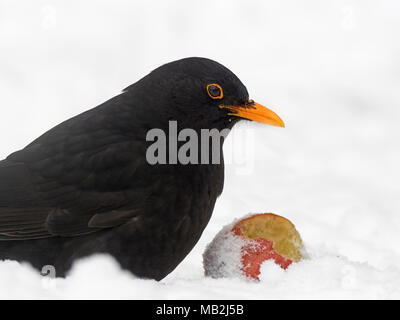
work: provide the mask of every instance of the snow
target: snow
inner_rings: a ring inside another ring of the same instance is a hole
[[[224,192],[217,203],[213,216],[199,243],[177,269],[161,282],[138,279],[120,269],[112,258],[105,256],[92,257],[78,262],[67,279],[44,279],[27,265],[10,261],[0,262],[0,298],[70,299],[75,298],[172,299],[237,299],[356,298],[369,299],[400,298],[400,268],[399,137],[400,93],[398,89],[400,44],[398,38],[400,2],[393,0],[382,2],[376,0],[298,1],[293,0],[269,1],[264,0],[180,2],[176,1],[88,1],[74,4],[68,1],[22,1],[0,0],[0,7],[0,89],[2,102],[0,108],[0,158],[28,144],[46,130],[66,119],[106,100],[162,63],[188,56],[205,56],[219,61],[234,71],[246,85],[252,98],[276,111],[286,123],[285,129],[246,123],[240,124],[229,137],[224,149],[228,160]],[[202,255],[206,247],[222,227],[250,213],[272,212],[291,219],[301,235],[310,257],[284,270],[270,262],[263,263],[260,283],[234,278],[215,279],[203,276]]]
[[[245,278],[241,270],[242,262],[241,263],[242,255],[242,248],[246,247],[249,243],[244,237],[236,237],[231,231],[237,220],[235,218],[235,222],[223,227],[214,238],[207,246],[203,255],[203,262],[204,272],[206,276],[214,278],[229,277]]]
[[[37,272],[26,265],[20,265],[16,262],[7,261],[0,264],[0,299],[179,299],[322,299],[383,299],[398,298],[400,293],[400,269],[392,267],[382,271],[366,263],[350,261],[346,258],[324,252],[319,255],[314,255],[310,258],[291,265],[286,271],[271,261],[264,262],[261,269],[260,283],[239,277],[213,279],[187,270],[184,276],[172,277],[161,282],[150,280],[137,279],[126,271],[121,270],[118,264],[114,259],[104,255],[95,256],[79,261],[67,279],[49,279],[39,276]]]

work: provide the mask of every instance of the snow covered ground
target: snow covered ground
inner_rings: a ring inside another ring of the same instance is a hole
[[[56,124],[106,100],[162,63],[188,56],[203,56],[217,60],[235,72],[246,85],[253,99],[272,108],[285,120],[286,128],[282,129],[247,123],[237,126],[224,147],[228,161],[224,193],[218,201],[211,221],[198,244],[180,266],[161,282],[137,279],[125,272],[109,257],[96,256],[77,263],[69,278],[50,281],[42,278],[28,266],[9,261],[0,262],[0,298],[55,298],[208,299],[367,298],[400,298],[400,145],[400,89],[400,43],[398,39],[400,4],[397,0],[275,1],[257,0],[171,1],[22,1],[0,0],[0,158],[5,157]],[[291,266],[285,271],[270,262],[263,264],[260,284],[239,279],[210,279],[203,276],[202,254],[206,246],[223,226],[249,213],[272,212],[290,218],[301,234],[309,255],[308,259]]]

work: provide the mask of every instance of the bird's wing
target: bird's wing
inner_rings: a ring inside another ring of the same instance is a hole
[[[125,131],[117,127],[110,127],[112,123],[119,123],[123,128],[129,125],[125,111],[114,106],[124,105],[117,96],[103,105],[84,113],[57,126],[40,137],[25,148],[11,155],[7,159],[0,162],[0,240],[29,239],[58,236],[75,236],[89,233],[120,225],[143,213],[144,204],[150,193],[151,182],[147,178],[145,155],[142,139],[127,138]]]
[[[21,240],[34,239],[58,236],[76,236],[90,233],[120,225],[139,215],[143,212],[143,202],[146,196],[143,192],[145,188],[138,192],[133,191],[129,192],[124,191],[104,192],[91,189],[78,190],[79,186],[67,186],[37,177],[37,173],[31,170],[24,163],[14,163],[8,160],[2,160],[0,164],[0,240]],[[53,189],[49,189],[49,183]]]
[[[116,227],[129,221],[136,216],[137,212],[134,210],[115,210],[92,215],[93,216],[82,216],[71,214],[68,210],[64,210],[52,208],[0,208],[0,241],[9,240],[23,240],[45,238],[57,236],[72,237],[91,233],[108,228]]]

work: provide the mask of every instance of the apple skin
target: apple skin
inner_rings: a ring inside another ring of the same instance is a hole
[[[271,213],[262,213],[260,214],[253,214],[236,221],[229,225],[224,227],[214,238],[212,242],[208,245],[203,255],[203,262],[206,276],[210,276],[215,278],[243,276],[249,279],[259,280],[261,266],[264,261],[271,260],[282,268],[287,269],[292,263],[300,261],[304,255],[304,247],[300,236],[292,222],[281,216]]]
[[[235,236],[242,237],[246,239],[247,244],[241,248],[241,254],[242,270],[246,276],[254,279],[259,280],[260,271],[261,265],[264,261],[272,259],[276,264],[285,269],[295,261],[299,261],[303,255],[303,244],[300,236],[292,222],[284,217],[271,213],[264,213],[262,214],[255,214],[240,220],[234,225],[231,231]]]
[[[291,265],[293,261],[284,257],[274,250],[273,246],[273,242],[262,238],[256,239],[251,239],[249,244],[245,245],[241,250],[242,264],[242,270],[247,277],[259,280],[260,271],[261,265],[264,261],[272,259],[278,265],[283,269],[287,269],[289,265]],[[240,228],[240,227],[234,227],[231,231],[237,236],[245,237],[244,236]]]

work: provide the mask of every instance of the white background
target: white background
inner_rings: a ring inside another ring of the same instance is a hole
[[[58,123],[105,101],[161,64],[187,56],[202,56],[216,60],[228,67],[242,79],[253,99],[275,110],[285,121],[286,129],[250,124],[239,125],[235,133],[245,132],[249,145],[239,138],[232,139],[236,154],[233,163],[227,165],[225,190],[217,204],[211,221],[198,245],[179,267],[161,283],[136,279],[121,270],[107,257],[98,257],[82,262],[67,280],[45,283],[29,267],[10,262],[0,262],[0,297],[59,298],[250,298],[260,299],[281,298],[400,298],[400,246],[399,163],[400,43],[398,39],[400,4],[397,0],[301,1],[287,0],[203,1],[27,1],[0,0],[0,159],[23,147],[35,138]],[[238,279],[204,279],[201,253],[222,226],[251,212],[273,212],[292,219],[303,238],[311,258],[283,271],[268,262],[263,268],[262,281],[257,284]],[[232,142],[225,147],[227,155],[232,152]]]

